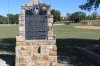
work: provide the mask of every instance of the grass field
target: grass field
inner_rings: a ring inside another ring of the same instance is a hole
[[[0,25],[0,39],[5,38],[15,38],[18,33],[18,26],[16,25],[12,25],[8,26],[10,25],[6,26],[5,25],[3,26]]]
[[[73,24],[69,25],[55,25],[54,28],[54,34],[56,34],[56,37],[59,38],[74,38],[87,39],[99,39],[100,37],[100,30],[96,30],[86,29],[79,29],[73,27],[77,25],[82,25],[80,24]]]
[[[16,25],[9,25],[11,26],[7,25],[0,25],[0,55],[3,54],[7,55],[5,54],[10,55],[14,54],[15,51],[16,39],[15,40],[17,33],[18,35],[18,26]]]
[[[82,25],[80,24],[73,24],[69,25],[56,25],[52,26],[54,27],[54,34],[55,34],[57,38],[79,38],[83,39],[81,38],[86,39],[99,39],[100,37],[100,30],[96,30],[86,29],[79,29],[73,27],[77,25]],[[14,25],[10,26],[0,26],[0,37],[1,39],[6,38],[15,38],[16,36],[17,34],[18,36],[18,26]]]
[[[98,44],[98,41],[97,41],[100,37],[100,30],[94,30],[84,29],[80,29],[72,28],[77,25],[82,25],[80,24],[72,24],[70,25],[56,25],[52,26],[54,27],[54,34],[56,34],[57,40],[58,48],[61,47],[59,48],[63,47],[74,46],[82,46],[86,44]],[[14,54],[15,50],[16,40],[16,35],[18,35],[18,26],[17,25],[3,26],[0,25],[0,54]]]
[[[92,22],[92,25],[95,26],[100,26],[100,21],[95,21],[97,22]]]

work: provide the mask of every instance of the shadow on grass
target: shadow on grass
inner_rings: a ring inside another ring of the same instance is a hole
[[[0,55],[0,59],[4,60],[6,63],[7,64],[11,66],[15,66],[15,55]]]
[[[72,64],[74,66],[98,66],[96,64],[89,60],[87,58],[80,54],[80,52],[75,48],[79,47],[83,48],[84,47],[90,48],[95,46],[93,45],[99,45],[100,41],[99,40],[87,39],[57,39],[58,54],[58,62],[61,63],[67,62],[68,64]],[[15,38],[9,38],[5,39],[0,39],[0,50],[5,51],[11,52],[15,52],[16,40]],[[0,59],[1,58],[7,62],[7,64],[9,64],[11,66],[15,66],[15,56],[13,55],[0,55]]]
[[[0,39],[0,50],[3,51],[11,52],[15,52],[16,40],[15,38],[7,38],[3,39]]]
[[[78,39],[72,38],[70,39],[57,39],[56,42],[57,40],[58,54],[58,61],[59,63],[63,63],[66,64],[65,62],[67,62],[67,64],[71,64],[71,65],[76,66],[98,66],[94,63],[89,59],[88,59],[82,55],[78,49],[76,48],[80,48],[78,47],[82,48],[86,47],[84,48],[92,48],[92,50],[95,45],[99,45],[100,43],[100,41],[99,40],[87,39]]]
[[[5,51],[9,53],[10,52],[11,52],[15,53],[16,39],[17,38],[7,38],[3,39],[0,39],[0,52]],[[6,55],[2,53],[0,55],[0,59],[4,59],[2,60],[6,61],[7,64],[11,66],[15,66],[15,55],[10,55],[8,54]]]

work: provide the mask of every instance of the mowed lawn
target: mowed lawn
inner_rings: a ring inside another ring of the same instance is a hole
[[[76,40],[73,40],[76,39],[95,39],[93,40],[97,39],[97,41],[100,37],[100,30],[95,30],[81,29],[74,28],[74,26],[79,25],[81,24],[77,24],[65,25],[61,24],[63,25],[56,25],[52,26],[54,27],[54,33],[56,36],[57,40],[57,44],[59,44],[61,48],[62,45],[62,47],[66,45],[65,44],[67,41],[67,45],[66,46],[70,45],[70,46],[74,45],[72,46],[76,45],[74,46],[78,45],[77,46],[79,45],[77,43],[74,44],[72,44],[72,41],[75,41],[76,42]],[[16,38],[16,37],[18,34],[18,25],[9,25],[11,26],[7,25],[0,25],[0,54],[14,54],[15,52]],[[84,43],[84,40],[77,40],[78,41],[80,41],[82,43]],[[88,40],[87,40],[85,44],[89,43],[88,42]],[[66,39],[64,40],[63,40],[61,39]],[[71,37],[71,41],[70,39]],[[67,39],[69,40],[65,40]],[[79,42],[78,43],[80,44]]]
[[[57,38],[72,38],[85,39],[99,39],[100,37],[100,30],[95,30],[91,29],[93,30],[89,29],[82,29],[74,28],[74,26],[79,25],[81,24],[72,24],[70,25],[56,25],[52,26],[54,27],[54,34],[55,34]]]
[[[18,25],[0,25],[0,39],[7,38],[15,38],[16,36],[17,34],[18,36]]]
[[[56,25],[52,26],[54,27],[54,33],[56,36],[56,38],[76,38],[89,39],[99,39],[100,37],[100,30],[96,30],[86,29],[82,29],[74,28],[74,26],[79,25],[81,24],[72,24],[70,25]],[[16,25],[12,25],[10,26],[0,26],[0,36],[1,40],[3,38],[15,38],[16,36],[17,34],[18,36],[18,26]]]

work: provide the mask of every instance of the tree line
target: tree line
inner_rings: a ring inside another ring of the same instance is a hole
[[[19,20],[18,22],[19,16],[18,15],[20,14],[7,14],[7,16],[4,16],[0,15],[0,24],[18,24]],[[53,14],[54,22],[62,20],[61,19],[61,14],[59,10],[52,9],[51,12],[52,16]]]
[[[18,24],[18,14],[7,14],[7,16],[4,16],[0,15],[0,24]]]
[[[97,16],[99,15],[95,12],[90,15],[86,15],[84,12],[80,12],[79,10],[79,12],[71,13],[67,13],[67,14],[65,17],[61,17],[61,14],[59,10],[53,9],[52,8],[51,13],[53,16],[54,22],[59,21],[65,20],[69,20],[75,22],[80,22],[82,20],[95,20],[93,19],[97,20],[100,20],[100,16]],[[7,14],[7,16],[4,16],[0,15],[0,24],[18,24],[18,14]],[[96,10],[99,6],[100,4],[100,0],[87,0],[87,2],[79,6],[79,8],[82,8],[80,9],[90,11],[94,9]]]
[[[97,12],[94,12],[88,15],[86,13],[79,11],[72,13],[67,13],[66,16],[62,17],[60,11],[58,10],[52,9],[51,12],[52,16],[53,14],[54,22],[61,21],[68,21],[77,22],[81,22],[81,20],[100,20],[100,14],[99,16]]]
[[[69,20],[74,22],[80,22],[81,20],[100,20],[100,15],[97,14],[96,12],[93,12],[91,15],[86,15],[84,12],[67,13],[67,15],[63,18],[63,17],[61,17],[61,15],[60,16],[59,15],[56,15],[56,16],[54,15],[54,22],[59,20],[58,19],[60,18],[60,20],[63,20],[64,19],[64,20]],[[97,10],[97,8],[99,8],[100,5],[100,0],[86,0],[86,3],[83,3],[82,5],[79,6],[79,8],[81,8],[82,10],[91,11],[91,10],[94,10],[94,9]],[[59,12],[60,13],[57,9],[58,12],[55,11],[57,13]],[[57,18],[59,16],[59,18]],[[52,14],[53,14],[53,13]],[[55,18],[56,17],[56,18]]]
[[[72,13],[67,13],[67,15],[63,17],[61,15],[60,11],[55,9],[53,9],[52,8],[51,13],[53,16],[54,22],[61,21],[66,21],[79,22],[82,20],[100,20],[100,16],[95,12],[94,12],[90,15],[86,15],[86,13],[79,11]],[[4,16],[0,15],[0,24],[18,24],[18,18],[19,20],[18,15],[19,14],[7,14],[7,16]]]
[[[66,18],[65,16],[64,21],[70,21],[77,22],[81,22],[81,20],[100,20],[100,16],[95,12],[91,13],[93,14],[86,15],[86,13],[79,11],[78,12],[72,13],[67,13]]]

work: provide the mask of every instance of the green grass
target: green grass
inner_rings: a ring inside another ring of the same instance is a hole
[[[18,33],[18,26],[10,25],[12,26],[0,26],[0,38],[15,38]]]
[[[11,26],[5,25],[0,25],[0,55],[4,54],[5,55],[14,55],[15,53],[16,37],[18,34],[18,26],[16,25],[9,25]]]
[[[92,30],[84,29],[80,29],[72,28],[77,25],[82,25],[80,24],[72,24],[70,25],[57,25],[53,26],[54,28],[54,34],[56,34],[56,37],[59,38],[79,38],[92,39],[99,39],[100,37],[100,30]],[[11,25],[13,26],[0,26],[0,38],[15,38],[18,33],[18,26],[15,26]]]
[[[56,34],[57,42],[57,44],[63,47],[66,46],[64,47],[72,46],[76,46],[80,45],[78,46],[82,45],[83,46],[85,44],[89,44],[89,42],[93,44],[96,44],[94,43],[98,44],[97,40],[96,42],[95,39],[99,39],[100,37],[100,30],[95,30],[81,29],[77,29],[73,27],[77,25],[82,25],[80,24],[71,24],[69,25],[56,25],[52,26],[54,27],[54,34]],[[14,54],[15,50],[16,41],[16,37],[18,34],[18,26],[14,25],[10,25],[12,26],[0,26],[0,54],[10,54],[8,55]],[[90,39],[94,39],[92,40],[90,40]],[[83,40],[84,38],[85,40]],[[89,40],[88,40],[86,39],[89,39]]]
[[[70,25],[58,25],[60,26],[56,25],[54,27],[54,34],[56,34],[56,37],[59,38],[75,38],[88,39],[99,39],[100,37],[100,30],[96,30],[84,29],[78,29],[73,27],[77,25],[76,24],[72,24]],[[79,24],[78,23],[78,25],[79,25]]]
[[[95,26],[100,26],[100,21],[96,21],[98,22],[92,22],[92,25]]]
[[[58,21],[53,24],[64,24],[64,21]]]

